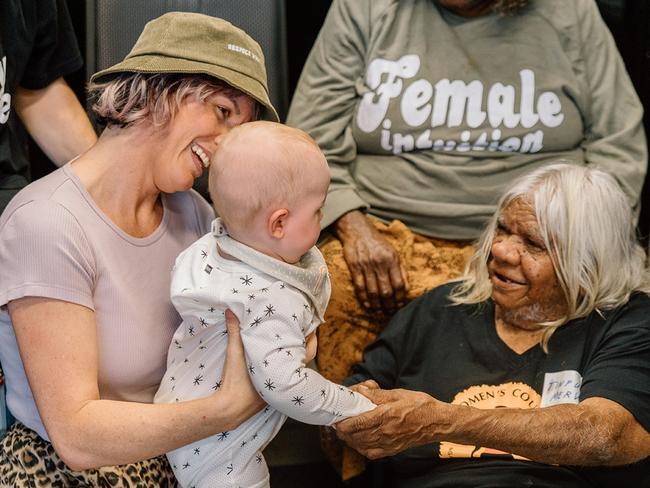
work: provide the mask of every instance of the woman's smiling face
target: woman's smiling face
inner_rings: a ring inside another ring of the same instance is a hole
[[[199,177],[208,166],[218,144],[219,139],[235,126],[255,119],[255,101],[245,94],[237,95],[224,92],[214,94],[203,102],[190,95],[182,101],[177,112],[166,127],[160,130],[160,143],[158,147],[160,156],[154,175],[158,189],[169,193],[190,189],[195,178]]]
[[[556,320],[566,314],[567,304],[563,291],[560,285],[549,253],[544,243],[532,206],[522,199],[516,199],[506,206],[499,217],[488,263],[488,269],[492,285],[492,297],[495,303],[497,314],[504,321],[519,328],[533,330],[539,328],[538,323]]]

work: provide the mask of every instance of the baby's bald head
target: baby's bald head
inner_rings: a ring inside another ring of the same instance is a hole
[[[224,221],[230,233],[237,233],[250,225],[255,218],[283,206],[290,207],[297,203],[305,191],[325,178],[329,179],[329,171],[324,157],[315,141],[303,131],[273,122],[257,121],[244,124],[234,128],[221,140],[210,165],[209,182],[210,194],[217,212]]]

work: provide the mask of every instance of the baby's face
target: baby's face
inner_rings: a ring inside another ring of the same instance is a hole
[[[316,244],[321,231],[322,208],[324,204],[330,179],[329,172],[326,163],[311,172],[305,182],[304,190],[300,198],[296,200],[288,219],[284,237],[282,258],[288,263],[295,263]]]

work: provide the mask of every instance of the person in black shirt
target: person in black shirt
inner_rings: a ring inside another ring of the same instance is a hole
[[[375,410],[337,424],[337,436],[371,459],[388,456],[389,487],[458,487],[503,486],[574,487],[619,486],[622,478],[628,486],[650,486],[650,296],[644,253],[636,240],[632,210],[614,179],[599,170],[567,164],[552,164],[520,178],[503,196],[461,281],[444,285],[418,298],[399,312],[346,380],[378,406]]]
[[[53,163],[60,166],[87,149],[96,141],[96,135],[83,107],[63,77],[79,69],[82,65],[82,60],[64,0],[7,0],[0,3],[0,214],[11,198],[30,181],[29,163],[24,148],[24,139],[20,132],[17,115],[29,133]]]

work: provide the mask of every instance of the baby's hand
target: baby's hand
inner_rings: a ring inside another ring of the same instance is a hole
[[[380,388],[377,382],[373,380],[367,380],[348,387],[353,391],[363,394],[363,391],[380,389]]]
[[[305,340],[306,340],[305,353],[305,364],[307,364],[313,360],[316,356],[317,350],[317,337],[315,332],[313,332],[307,336]]]

